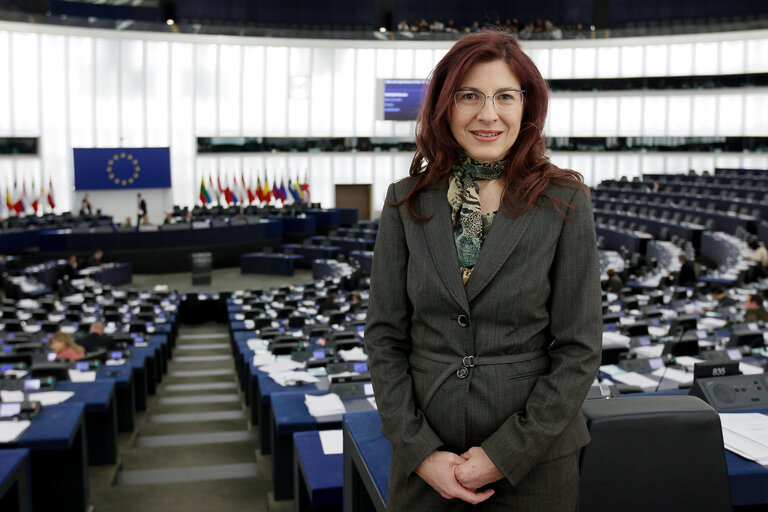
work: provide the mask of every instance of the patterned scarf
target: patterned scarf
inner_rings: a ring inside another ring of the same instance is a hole
[[[463,282],[466,287],[478,257],[485,234],[493,221],[495,213],[490,213],[486,216],[482,216],[477,180],[489,180],[499,178],[506,167],[507,160],[501,160],[489,163],[481,163],[463,153],[459,153],[453,167],[448,190],[447,197],[452,209],[452,218],[454,229],[454,235]]]

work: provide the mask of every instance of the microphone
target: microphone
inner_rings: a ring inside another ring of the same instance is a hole
[[[660,386],[664,379],[667,369],[672,365],[676,364],[674,356],[670,353],[662,355],[662,359],[664,363],[664,370],[656,387],[654,392],[658,392]],[[679,343],[686,332],[691,329],[682,326],[680,334],[676,340],[675,344]]]

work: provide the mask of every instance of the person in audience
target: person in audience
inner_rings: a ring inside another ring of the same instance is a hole
[[[91,326],[88,334],[78,339],[78,343],[82,346],[85,352],[92,352],[98,349],[108,349],[113,347],[114,343],[113,338],[104,334],[104,323],[100,321],[96,321]]]
[[[92,215],[92,207],[89,201],[89,194],[86,193],[82,199],[81,208],[79,212],[80,215]]]
[[[728,295],[726,289],[721,285],[716,283],[709,286],[709,293],[712,299],[718,303],[714,309],[719,310],[727,310],[738,305],[738,301]]]
[[[411,29],[410,28],[406,20],[402,20],[398,23],[397,28],[397,30],[403,32],[407,32]]]
[[[430,31],[435,32],[441,32],[445,31],[445,25],[439,20],[435,19],[430,25],[429,27]]]
[[[79,274],[80,266],[76,254],[71,254],[68,259],[66,264],[62,270],[62,276],[66,276],[71,279],[77,277]]]
[[[745,309],[744,322],[750,323],[753,322],[759,322],[768,323],[768,311],[764,307],[765,297],[759,292],[750,295],[745,304]]]
[[[756,240],[753,239],[748,243],[753,252],[749,259],[760,263],[758,270],[760,274],[756,277],[765,277],[768,273],[768,251],[765,246]]]
[[[163,223],[164,225],[171,224],[175,223],[173,216],[173,214],[169,212],[166,215]]]
[[[96,249],[88,258],[86,261],[86,267],[102,266],[104,264],[103,259],[103,251],[100,249]]]
[[[120,226],[122,228],[129,228],[133,227],[132,224],[131,218],[130,217],[126,217],[124,221]]]
[[[678,259],[681,266],[678,275],[677,284],[680,286],[691,287],[695,286],[697,279],[694,264],[688,260],[684,254],[679,254]]]
[[[458,27],[456,25],[454,19],[449,19],[445,26],[445,31],[448,32],[455,33],[459,31]]]
[[[137,226],[142,224],[141,220],[148,214],[146,202],[141,193],[137,193],[137,207],[138,211],[137,216]]]
[[[58,330],[49,340],[49,346],[56,354],[56,360],[67,360],[71,362],[75,361],[84,357],[85,351],[83,347],[77,344],[69,334],[59,331]]]
[[[613,268],[609,268],[606,272],[608,279],[606,287],[606,291],[614,293],[619,293],[623,286],[623,283],[620,277]]]
[[[578,172],[558,168],[545,157],[544,129],[548,99],[547,83],[512,34],[492,30],[462,37],[433,69],[417,124],[417,147],[408,178],[390,185],[384,204],[373,258],[366,337],[372,380],[384,435],[393,443],[387,506],[392,510],[464,510],[447,502],[455,498],[474,504],[486,501],[491,510],[570,511],[577,508],[579,484],[578,453],[589,437],[580,408],[600,364],[602,331],[600,272],[589,191]]]

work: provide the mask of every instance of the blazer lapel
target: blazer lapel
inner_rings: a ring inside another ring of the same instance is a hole
[[[501,210],[496,216],[481,249],[474,269],[466,288],[467,301],[471,302],[484,288],[498,272],[514,250],[531,221],[537,209],[533,208],[528,210],[520,216],[513,218],[506,216]]]
[[[469,304],[460,273],[457,252],[454,239],[449,204],[446,197],[447,191],[447,185],[439,188],[425,190],[420,196],[420,213],[424,215],[433,215],[429,221],[422,223],[423,228],[428,247],[438,274],[446,287],[457,302],[465,311],[469,313]]]

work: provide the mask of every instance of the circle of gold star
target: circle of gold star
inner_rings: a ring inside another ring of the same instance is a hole
[[[117,185],[125,186],[131,184],[139,178],[141,168],[137,159],[130,153],[121,152],[120,154],[116,153],[108,160],[106,170],[109,179]],[[127,177],[123,178],[115,175],[115,165],[122,160],[126,161],[132,168],[132,173]]]

